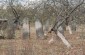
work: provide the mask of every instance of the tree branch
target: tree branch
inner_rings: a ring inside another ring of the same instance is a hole
[[[83,4],[84,0],[79,4],[67,15],[57,27],[57,28],[60,27],[63,22],[70,17],[70,16],[79,6]],[[55,23],[53,27],[49,32],[51,33],[51,31],[55,31],[53,32],[57,31],[54,29],[56,25],[58,22],[59,21],[55,22]]]
[[[16,19],[15,19],[14,23],[17,23],[20,17],[17,12],[13,7],[11,3],[9,3],[9,4],[14,15]]]

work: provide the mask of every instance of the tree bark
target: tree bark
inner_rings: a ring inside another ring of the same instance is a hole
[[[17,26],[18,25],[14,23],[13,20],[9,20],[8,22],[7,33],[7,38],[10,39],[14,39],[15,37],[15,33]]]

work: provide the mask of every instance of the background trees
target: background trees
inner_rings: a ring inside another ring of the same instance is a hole
[[[59,18],[60,20],[61,18],[58,17],[61,16],[62,17],[62,20],[67,16],[68,16],[69,14],[72,10],[73,9],[84,0],[39,0],[35,1],[27,0],[23,1],[25,0],[0,0],[1,1],[0,4],[1,4],[0,7],[0,18],[4,19],[5,18],[11,20],[9,19],[14,19],[15,17],[13,13],[12,14],[12,10],[9,4],[10,2],[12,5],[12,6],[16,11],[20,17],[20,21],[21,23],[24,18],[29,18],[29,21],[30,19],[32,26],[35,20],[35,17],[40,17],[37,19],[39,19],[43,26],[45,32],[46,29],[46,32],[49,27],[47,27],[51,25],[51,28],[54,24],[56,20],[57,22]],[[64,26],[69,25],[72,27],[72,30],[76,29],[76,26],[82,24],[84,24],[84,19],[85,21],[84,17],[85,9],[84,11],[85,5],[83,1],[83,4],[76,9],[72,14],[70,14],[70,17],[67,19],[65,19],[64,24]]]

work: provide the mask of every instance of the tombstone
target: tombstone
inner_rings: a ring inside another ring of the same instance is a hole
[[[44,37],[43,27],[39,19],[37,17],[35,21],[35,26],[37,38],[39,38],[43,39]]]
[[[66,30],[68,30],[70,34],[72,34],[72,30],[71,25],[68,25],[66,28]]]
[[[27,18],[23,19],[23,20],[22,33],[23,39],[26,39],[30,37],[30,23],[28,18]]]
[[[71,24],[72,28],[71,26],[73,32],[77,31],[76,30],[76,25],[77,27],[76,21],[72,21]]]
[[[71,47],[70,43],[67,41],[64,35],[64,31],[63,24],[59,25],[61,26],[58,25],[62,22],[62,19],[58,21],[57,26],[58,26],[60,27],[57,28],[57,34],[58,36],[63,42],[67,47]],[[62,18],[61,16],[60,18]]]
[[[74,34],[72,33],[76,31],[76,22],[75,21],[71,21],[70,25],[69,23],[68,26],[67,25],[66,30],[68,30],[70,34]]]
[[[5,39],[6,35],[6,29],[8,24],[7,23],[7,19],[0,19],[0,39]]]
[[[55,31],[55,33],[62,41],[67,47],[71,47],[70,43],[67,41],[64,35],[64,31],[63,24],[60,25],[60,24],[62,21],[62,17],[60,17],[57,19],[58,21],[54,29]]]
[[[65,23],[66,27],[65,26],[66,30],[67,31],[71,34],[72,34],[71,22],[71,18],[69,19],[65,19]]]
[[[48,43],[49,44],[50,44],[54,42],[54,36],[55,36],[53,31],[52,30],[51,35],[52,36]]]
[[[44,27],[44,31],[48,31],[49,29],[49,24],[50,26],[49,22],[50,24],[50,19],[48,18],[45,22]]]
[[[44,35],[46,36],[48,31],[49,31],[50,25],[50,19],[49,18],[45,21],[44,26],[44,33],[45,31]]]

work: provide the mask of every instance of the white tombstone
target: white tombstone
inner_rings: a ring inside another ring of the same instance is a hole
[[[57,34],[61,39],[63,42],[67,47],[71,47],[71,46],[67,40],[66,40],[64,35],[58,31]]]
[[[58,22],[55,27],[56,28],[54,28],[56,32],[55,32],[57,36],[58,34],[58,36],[67,47],[71,47],[70,43],[67,41],[64,35],[64,31],[63,24],[60,25],[60,24],[62,21],[62,19],[58,20]],[[53,39],[49,40],[51,41],[52,40],[53,42]],[[60,18],[61,18],[61,17],[60,16]]]
[[[57,30],[57,34],[58,36],[63,42],[67,47],[71,47],[70,43],[67,41],[64,35],[64,31],[63,24],[60,24],[62,25],[58,27]],[[58,21],[58,25],[57,23],[58,26],[61,22],[62,21]]]
[[[36,17],[35,24],[36,34],[38,38],[44,38],[43,26],[42,25],[39,19],[37,18]]]
[[[30,27],[29,20],[30,19],[26,18],[22,20],[24,21],[23,22],[22,31],[23,39],[28,39],[26,38],[30,37]]]
[[[70,34],[72,34],[72,30],[70,25],[69,24],[66,28],[66,30],[68,30]]]

